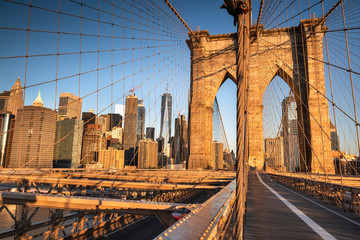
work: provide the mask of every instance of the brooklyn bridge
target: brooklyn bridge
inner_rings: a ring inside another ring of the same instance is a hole
[[[357,0],[257,0],[191,1],[147,0],[56,0],[0,0],[0,174],[0,239],[358,239],[360,231],[360,146],[358,114],[360,90],[359,20],[360,4]]]

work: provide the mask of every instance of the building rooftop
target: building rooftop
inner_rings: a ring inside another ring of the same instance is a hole
[[[5,91],[1,93],[0,92],[0,96],[10,96],[10,91]]]
[[[34,106],[43,107],[44,107],[44,106],[43,102],[41,98],[40,91],[39,92],[37,98],[35,100],[32,105]]]

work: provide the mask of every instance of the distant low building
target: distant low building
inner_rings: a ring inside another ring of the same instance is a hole
[[[161,168],[166,168],[167,165],[170,160],[171,163],[170,159],[171,158],[166,156],[166,154],[165,156],[163,152],[159,152],[158,155],[158,167]]]
[[[222,169],[223,169],[223,143],[219,142],[213,141],[212,148],[212,161],[210,165],[212,169],[217,169],[215,170]]]
[[[234,168],[234,164],[233,163],[231,154],[229,150],[225,150],[223,153],[224,167],[224,168],[228,169],[232,169]]]
[[[164,147],[163,151],[164,155],[171,158],[171,147],[170,143],[164,143]]]
[[[267,138],[263,141],[265,141],[265,154],[266,158],[265,160],[268,166],[269,166],[275,169],[279,169],[283,167],[284,165],[284,152],[283,137],[277,137],[275,138]]]
[[[103,117],[99,116],[101,117],[95,117],[95,124],[97,124],[101,125],[101,133],[102,135],[106,133],[107,132],[107,128],[106,123],[107,119]]]
[[[101,125],[97,124],[88,124],[86,129],[84,131],[83,141],[82,152],[81,164],[83,165],[94,162],[97,162],[97,156],[99,151],[101,150],[102,142]]]
[[[100,150],[99,153],[98,163],[102,165],[104,169],[116,168],[117,169],[123,169],[124,167],[124,150],[120,150],[114,149],[110,147],[106,150]]]
[[[80,120],[81,118],[82,104],[82,99],[79,97],[73,94],[69,93],[60,93],[59,107],[58,114],[58,120],[71,119],[76,119]]]
[[[147,127],[146,130],[146,137],[144,138],[150,139],[154,141],[155,141],[155,128],[153,127]]]
[[[54,168],[76,168],[80,166],[83,131],[83,121],[79,119],[67,119],[65,120],[57,121],[56,126],[56,130],[54,152]]]
[[[139,143],[139,147],[138,164],[138,168],[142,169],[147,168],[157,168],[158,162],[158,143],[150,139],[146,139],[144,140],[140,140]]]
[[[83,124],[84,131],[87,127],[87,125],[92,124],[96,124],[96,116],[91,108],[90,110],[89,108],[89,112],[83,112],[82,115],[82,119],[84,122],[84,126]]]
[[[117,128],[114,128],[110,131],[105,134],[105,136],[107,136],[111,135],[112,138],[118,139],[120,144],[124,143],[123,142],[123,128],[119,127],[115,127]]]

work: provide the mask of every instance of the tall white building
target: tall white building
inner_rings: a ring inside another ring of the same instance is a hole
[[[137,120],[137,131],[136,129],[137,135],[137,142],[138,142],[142,139],[144,139],[145,125],[145,118],[146,112],[145,107],[143,104],[143,100],[139,99],[138,102]]]
[[[282,101],[282,109],[283,127],[282,131],[284,148],[284,163],[288,172],[294,172],[300,167],[299,160],[298,134],[298,128],[297,124],[298,120],[297,115],[297,109],[296,102],[294,96],[289,96]]]
[[[170,93],[165,93],[162,95],[161,108],[161,113],[160,132],[160,137],[163,137],[165,140],[167,136],[167,138],[170,139],[171,135],[171,131],[172,113],[172,97]]]

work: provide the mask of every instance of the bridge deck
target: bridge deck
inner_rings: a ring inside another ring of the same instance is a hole
[[[245,228],[245,239],[323,239],[320,235],[313,230],[318,228],[318,232],[326,239],[358,239],[360,231],[360,216],[350,212],[345,212],[341,209],[318,200],[312,197],[293,191],[274,182],[265,174],[260,174],[262,181],[280,195],[277,196],[262,183],[254,172],[250,172],[249,177],[248,199]],[[286,204],[278,198],[281,197],[289,202]],[[300,213],[301,218],[294,212]],[[294,206],[287,207],[291,204]],[[305,214],[301,215],[300,211]],[[291,207],[295,212],[290,209]]]

